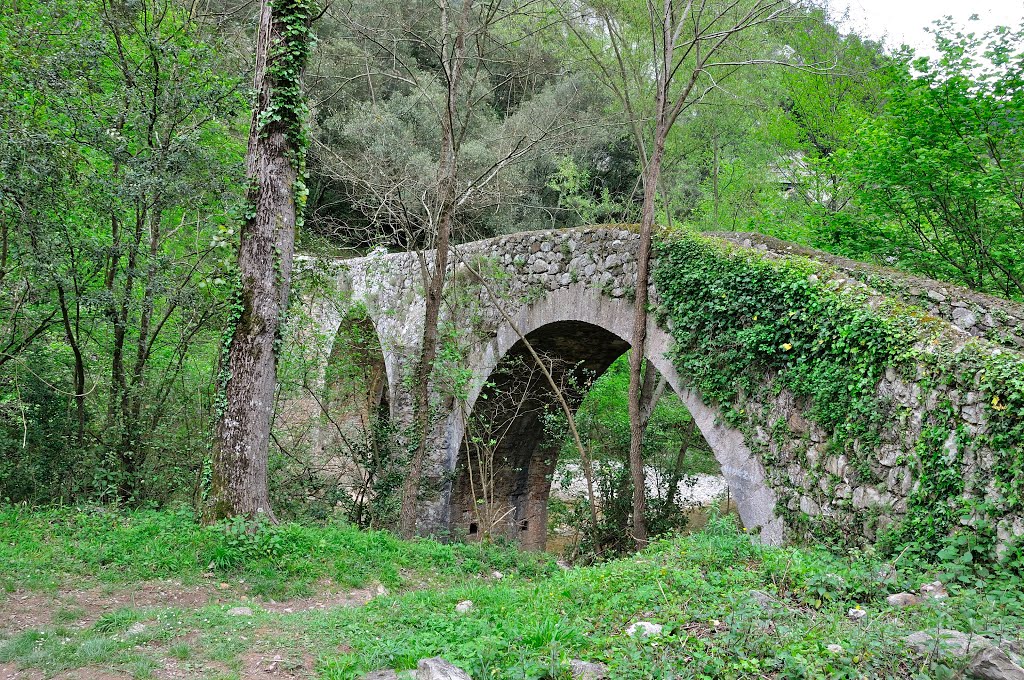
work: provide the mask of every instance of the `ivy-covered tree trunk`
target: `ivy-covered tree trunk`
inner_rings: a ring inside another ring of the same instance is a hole
[[[310,0],[262,0],[256,46],[255,88],[257,96],[253,111],[247,156],[248,190],[238,258],[240,281],[232,315],[233,325],[222,357],[220,411],[214,439],[212,482],[207,510],[207,520],[237,515],[273,517],[269,500],[267,473],[270,428],[280,340],[289,296],[295,234],[307,192],[303,181],[306,144],[304,128],[306,109],[301,96],[300,79],[310,48]]]

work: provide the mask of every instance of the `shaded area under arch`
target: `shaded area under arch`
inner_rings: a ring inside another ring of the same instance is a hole
[[[524,334],[538,352],[559,358],[565,366],[581,365],[598,375],[628,348],[633,306],[625,299],[609,297],[583,285],[557,290],[519,311],[510,323],[501,324],[493,340],[471,361],[478,383],[467,401],[470,421],[473,408],[501,409],[493,405],[477,406],[492,401],[491,392],[500,392],[500,382],[491,378],[502,361],[526,354],[520,334]],[[722,423],[718,410],[706,404],[693,392],[685,388],[669,357],[671,337],[651,320],[644,355],[660,371],[689,412],[717,458],[745,527],[759,531],[762,541],[779,544],[783,538],[782,520],[775,515],[776,496],[766,483],[764,469],[745,444],[742,433]],[[555,454],[545,443],[538,416],[525,412],[513,420],[497,460],[507,461],[508,468],[500,471],[501,490],[507,490],[508,518],[525,547],[542,547],[546,536],[546,509]],[[467,471],[463,465],[447,494],[449,531],[471,533],[473,492],[467,482]],[[454,419],[448,441],[451,470],[464,460],[472,441],[466,442],[466,417]],[[569,393],[575,407],[584,395]],[[535,402],[542,401],[543,392],[536,392]]]

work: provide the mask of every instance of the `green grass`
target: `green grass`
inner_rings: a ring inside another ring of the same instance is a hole
[[[324,663],[323,677],[343,680],[377,667],[413,668],[418,658],[440,654],[465,668],[474,677],[529,678],[566,677],[570,657],[602,661],[610,666],[613,678],[815,678],[952,677],[954,661],[913,659],[900,640],[912,631],[940,627],[1019,638],[1024,634],[1024,594],[1013,584],[991,583],[983,590],[953,587],[951,598],[897,611],[885,603],[887,593],[915,589],[934,575],[910,571],[888,584],[877,579],[882,564],[868,553],[839,558],[821,550],[765,548],[754,544],[726,519],[715,519],[704,532],[656,544],[635,558],[569,571],[544,580],[487,586],[471,585],[440,591],[425,591],[374,601],[361,610],[337,610],[319,615],[304,625],[319,640],[345,641],[354,651]],[[624,634],[625,627],[640,619],[665,625],[661,638],[637,641]],[[776,603],[766,610],[750,595],[755,589],[771,595]],[[471,599],[477,606],[467,615],[456,614],[453,606],[462,599]],[[856,623],[846,613],[855,605],[868,609],[869,617]],[[826,650],[829,644],[842,644],[841,655]]]
[[[940,627],[1019,640],[1024,634],[1024,593],[1013,578],[996,574],[982,580],[952,579],[940,569],[897,562],[897,575],[884,583],[878,579],[886,564],[870,550],[837,555],[823,549],[759,547],[728,518],[713,518],[701,533],[660,541],[632,558],[571,570],[554,569],[546,558],[518,553],[506,547],[444,545],[427,540],[402,542],[385,533],[361,532],[342,526],[302,527],[290,524],[238,545],[230,530],[201,528],[185,513],[5,512],[1,513],[2,549],[12,559],[5,575],[16,585],[76,585],[83,577],[128,587],[138,578],[199,576],[219,552],[229,548],[239,553],[217,570],[250,575],[272,569],[287,585],[293,578],[309,585],[326,576],[341,582],[390,581],[388,573],[412,589],[372,600],[364,607],[277,614],[251,602],[253,617],[231,617],[226,603],[193,608],[117,608],[83,626],[81,611],[56,612],[53,625],[0,639],[0,662],[38,668],[49,674],[86,666],[109,668],[140,678],[151,677],[170,660],[196,677],[238,678],[245,653],[280,654],[289,665],[311,655],[321,679],[346,680],[378,668],[412,669],[421,657],[441,655],[466,669],[474,678],[567,679],[570,658],[603,661],[615,678],[953,678],[962,661],[914,656],[901,641],[910,632]],[[893,609],[884,601],[888,593],[913,590],[937,577],[949,581],[950,598],[907,609]],[[639,619],[663,624],[663,635],[641,641],[626,636],[625,627]],[[854,605],[868,610],[867,618],[852,622],[846,613]],[[468,598],[475,603],[471,613],[457,614],[454,605]],[[496,567],[508,575],[500,581],[485,577]],[[187,553],[183,557],[158,544],[162,540]],[[754,591],[770,595],[770,605],[760,605]],[[124,560],[96,559],[128,550]],[[128,633],[135,623],[145,624],[142,632]],[[842,645],[842,653],[827,651],[830,644]],[[354,574],[349,581],[339,577],[346,568]],[[101,551],[99,542],[118,547]]]
[[[190,583],[201,579],[211,564],[216,576],[244,579],[253,595],[277,598],[311,594],[325,578],[342,587],[358,587],[377,582],[394,589],[408,582],[447,580],[499,570],[536,575],[555,571],[553,558],[520,552],[511,546],[444,544],[429,540],[403,541],[384,531],[362,531],[346,524],[261,526],[255,533],[234,522],[205,528],[196,522],[191,510],[120,512],[104,508],[33,510],[10,506],[0,508],[0,577],[7,593],[17,588],[50,590],[79,577],[111,584],[123,584],[152,579],[174,577]]]

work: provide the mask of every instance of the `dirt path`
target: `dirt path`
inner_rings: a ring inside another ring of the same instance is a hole
[[[180,581],[146,581],[131,589],[114,589],[104,586],[81,589],[60,590],[55,593],[28,591],[15,591],[0,603],[0,633],[9,635],[28,630],[38,630],[59,624],[74,628],[85,628],[93,624],[104,614],[123,608],[180,608],[195,609],[211,604],[219,604],[240,599],[238,593],[227,589],[219,590],[212,585],[185,586]]]
[[[66,630],[68,635],[85,634],[106,615],[124,609],[140,612],[142,620],[135,624],[141,630],[167,610],[181,611],[198,610],[208,606],[243,606],[251,610],[283,615],[345,607],[361,606],[388,591],[381,586],[341,591],[331,590],[330,582],[321,584],[320,592],[312,596],[278,601],[252,598],[240,584],[208,582],[187,585],[175,580],[154,580],[140,583],[132,588],[97,586],[53,592],[15,591],[0,601],[0,644],[27,631]],[[197,631],[169,639],[149,639],[133,649],[153,660],[157,666],[149,671],[155,680],[186,680],[203,677],[239,677],[243,680],[277,680],[315,677],[315,658],[303,642],[261,622],[261,628],[251,632],[248,648],[236,656],[237,671],[222,661],[201,656],[179,659],[174,649],[203,649],[204,642],[217,641],[220,633],[207,631],[207,639],[202,642]],[[58,680],[130,680],[134,676],[105,668],[88,666],[49,676]],[[0,663],[0,680],[45,680],[46,674],[35,668],[20,668],[17,662]],[[120,636],[133,634],[131,628]]]

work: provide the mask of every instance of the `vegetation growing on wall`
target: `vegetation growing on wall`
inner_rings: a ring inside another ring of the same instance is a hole
[[[1024,506],[1020,476],[1024,436],[1024,358],[978,339],[964,339],[919,309],[876,297],[868,287],[847,284],[830,269],[802,258],[775,258],[690,234],[670,234],[660,243],[655,281],[660,297],[662,321],[668,323],[677,342],[673,362],[707,401],[719,404],[727,421],[744,431],[748,444],[759,453],[767,468],[782,462],[777,457],[789,440],[794,451],[806,451],[810,442],[787,425],[763,421],[769,411],[763,406],[785,389],[809,404],[808,416],[827,436],[825,456],[846,455],[860,484],[879,484],[876,456],[891,434],[892,420],[920,415],[922,425],[910,464],[916,480],[903,517],[889,508],[878,509],[898,520],[883,533],[890,548],[913,542],[919,550],[931,550],[956,543],[963,524],[972,524],[970,549],[964,548],[965,560],[996,561],[996,519],[1019,514]],[[793,528],[819,539],[850,540],[834,519],[792,511],[784,494],[778,508]],[[879,384],[898,385],[901,380],[921,386],[912,404],[901,404]],[[1019,568],[1023,565],[1018,547],[1002,553],[1002,559]],[[964,415],[971,408],[983,415],[985,424],[974,427]],[[981,476],[990,467],[994,489],[986,488]],[[768,430],[782,441],[768,442],[760,435]],[[800,493],[791,480],[787,494]],[[865,519],[871,511],[853,515]]]

